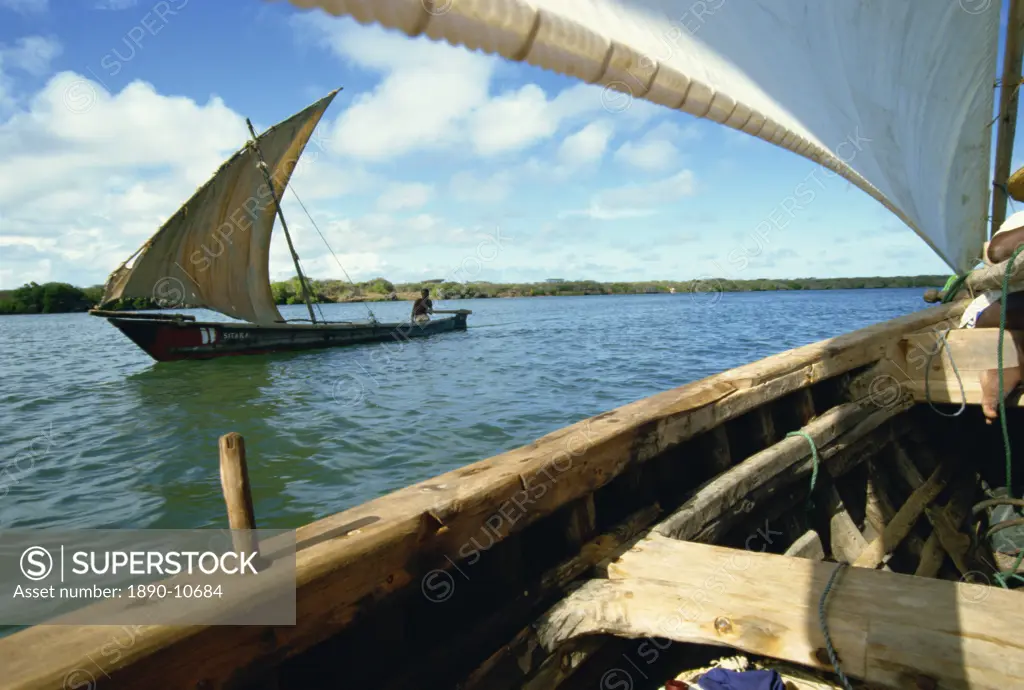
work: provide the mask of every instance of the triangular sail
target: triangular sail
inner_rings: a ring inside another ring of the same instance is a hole
[[[271,294],[269,278],[269,252],[276,211],[272,196],[251,146],[247,145],[231,157],[163,226],[135,255],[131,266],[124,264],[111,275],[105,288],[103,304],[117,299],[142,297],[173,304],[203,306],[232,317],[258,324],[267,324],[282,321]],[[274,184],[276,195],[280,199],[309,138],[335,95],[336,91],[260,135],[258,143]]]
[[[295,5],[371,22],[536,65],[730,126],[800,154],[834,170],[885,205],[958,271],[970,268],[981,252],[989,199],[990,128],[999,23],[999,2],[981,0],[528,0],[289,0]],[[628,107],[628,97],[605,92],[606,109],[613,111]],[[816,190],[811,181],[804,193],[784,201],[798,210]]]

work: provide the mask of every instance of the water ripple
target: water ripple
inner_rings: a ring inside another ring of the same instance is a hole
[[[0,317],[0,442],[0,526],[189,528],[227,525],[219,481],[217,439],[232,430],[245,436],[258,525],[290,528],[456,467],[523,445],[583,418],[780,351],[913,311],[923,306],[917,289],[729,294],[718,300],[692,300],[689,295],[479,300],[447,305],[474,309],[469,331],[423,340],[301,353],[156,364],[104,321],[83,314]],[[325,305],[328,319],[361,319],[366,315],[362,305]],[[381,320],[406,319],[408,303],[374,305]]]

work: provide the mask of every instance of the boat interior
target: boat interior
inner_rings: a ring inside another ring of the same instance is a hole
[[[937,400],[956,384],[933,372],[929,399],[920,398],[918,381],[894,377],[894,360],[912,377],[913,345],[929,333],[961,363],[957,372],[965,382],[977,375],[963,345],[938,338],[965,307],[960,300],[767,358],[581,421],[528,445],[423,482],[305,526],[298,531],[296,626],[281,627],[149,626],[102,669],[108,687],[365,688],[657,688],[676,675],[740,653],[751,663],[789,663],[815,679],[792,687],[841,687],[837,669],[856,687],[1009,688],[1024,676],[1024,646],[1019,629],[1024,600],[1015,589],[1021,567],[1020,501],[1004,502],[1008,467],[1001,424],[987,425],[977,405]],[[110,642],[110,628],[36,626],[0,641],[14,687],[49,687]],[[1012,448],[1023,442],[1018,404],[1012,396],[1006,407],[1008,440]],[[1008,468],[1018,487],[1024,470],[1016,461]]]

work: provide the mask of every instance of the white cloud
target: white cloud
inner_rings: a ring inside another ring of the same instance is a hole
[[[511,192],[513,185],[513,174],[505,169],[493,174],[477,174],[466,172],[460,172],[453,175],[449,185],[452,194],[457,201],[483,203],[495,203],[505,200]]]
[[[40,76],[49,72],[51,62],[63,51],[60,43],[52,38],[40,36],[29,36],[18,39],[12,48],[0,45],[0,68],[16,68],[35,76]]]
[[[17,103],[13,89],[12,71],[21,71],[34,76],[40,76],[50,71],[50,63],[62,50],[60,43],[51,38],[39,36],[29,36],[18,39],[13,45],[0,44],[0,115],[11,111]]]
[[[0,8],[8,9],[22,14],[41,13],[46,12],[48,8],[48,0],[0,0]]]
[[[550,98],[540,87],[530,84],[492,96],[489,88],[498,62],[496,58],[420,38],[415,40],[375,27],[363,27],[348,19],[338,19],[317,14],[297,16],[293,22],[301,37],[309,37],[350,65],[382,75],[382,79],[373,91],[356,97],[335,124],[330,137],[335,152],[378,162],[418,151],[450,150],[468,145],[479,155],[488,156],[520,151],[555,135],[568,120],[602,110],[601,88],[590,85],[575,85]]]
[[[657,207],[672,203],[694,194],[696,190],[694,173],[689,170],[682,170],[674,175],[646,184],[635,184],[604,190],[595,195],[586,209],[566,211],[559,214],[560,218],[580,216],[598,220],[614,220],[655,215],[658,211]]]
[[[553,136],[566,121],[601,110],[600,89],[590,85],[578,85],[565,89],[550,101],[541,88],[533,84],[527,84],[516,91],[507,92],[494,98],[476,109],[471,118],[471,137],[475,150],[483,156],[521,150]]]
[[[558,158],[565,166],[576,167],[596,163],[603,157],[613,133],[613,128],[608,122],[598,121],[587,125],[582,129],[564,139],[558,150]]]
[[[370,160],[384,160],[415,150],[434,149],[449,145],[462,136],[461,122],[472,109],[486,101],[488,86],[495,62],[491,58],[423,39],[414,40],[374,27],[362,27],[349,20],[339,20],[319,15],[298,15],[294,22],[303,35],[310,35],[347,63],[383,75],[383,79],[372,92],[357,96],[335,123],[329,135],[333,151]]]
[[[416,209],[428,203],[434,193],[434,189],[431,185],[419,183],[393,183],[380,196],[377,201],[377,207],[381,210],[387,212]]]
[[[616,160],[646,171],[661,172],[679,164],[680,151],[675,144],[699,138],[699,131],[693,127],[682,128],[667,122],[656,127],[639,139],[626,142],[615,153]]]
[[[19,173],[0,177],[0,208],[4,209],[3,231],[5,261],[0,286],[9,288],[26,279],[43,280],[52,274],[61,280],[90,284],[100,281],[162,224],[246,137],[244,120],[215,97],[203,106],[188,99],[161,96],[148,85],[136,81],[112,96],[96,83],[66,71],[56,75],[20,109],[0,124],[0,159]],[[38,269],[48,260],[45,273]]]

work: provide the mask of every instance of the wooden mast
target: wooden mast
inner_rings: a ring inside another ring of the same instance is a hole
[[[1010,170],[1019,100],[1018,95],[1021,80],[1022,52],[1024,21],[1024,0],[1009,0],[1002,76],[1000,84],[1000,96],[996,152],[993,180],[992,212],[990,238],[994,235],[1006,218],[1007,195],[1006,185]]]
[[[252,145],[259,161],[259,165],[275,205],[276,212],[281,222],[295,267],[305,303],[312,323],[317,323],[308,289],[300,267],[298,257],[291,239],[279,200],[274,189],[273,183],[259,147],[258,139],[251,122],[247,117],[246,123],[252,136]]]

